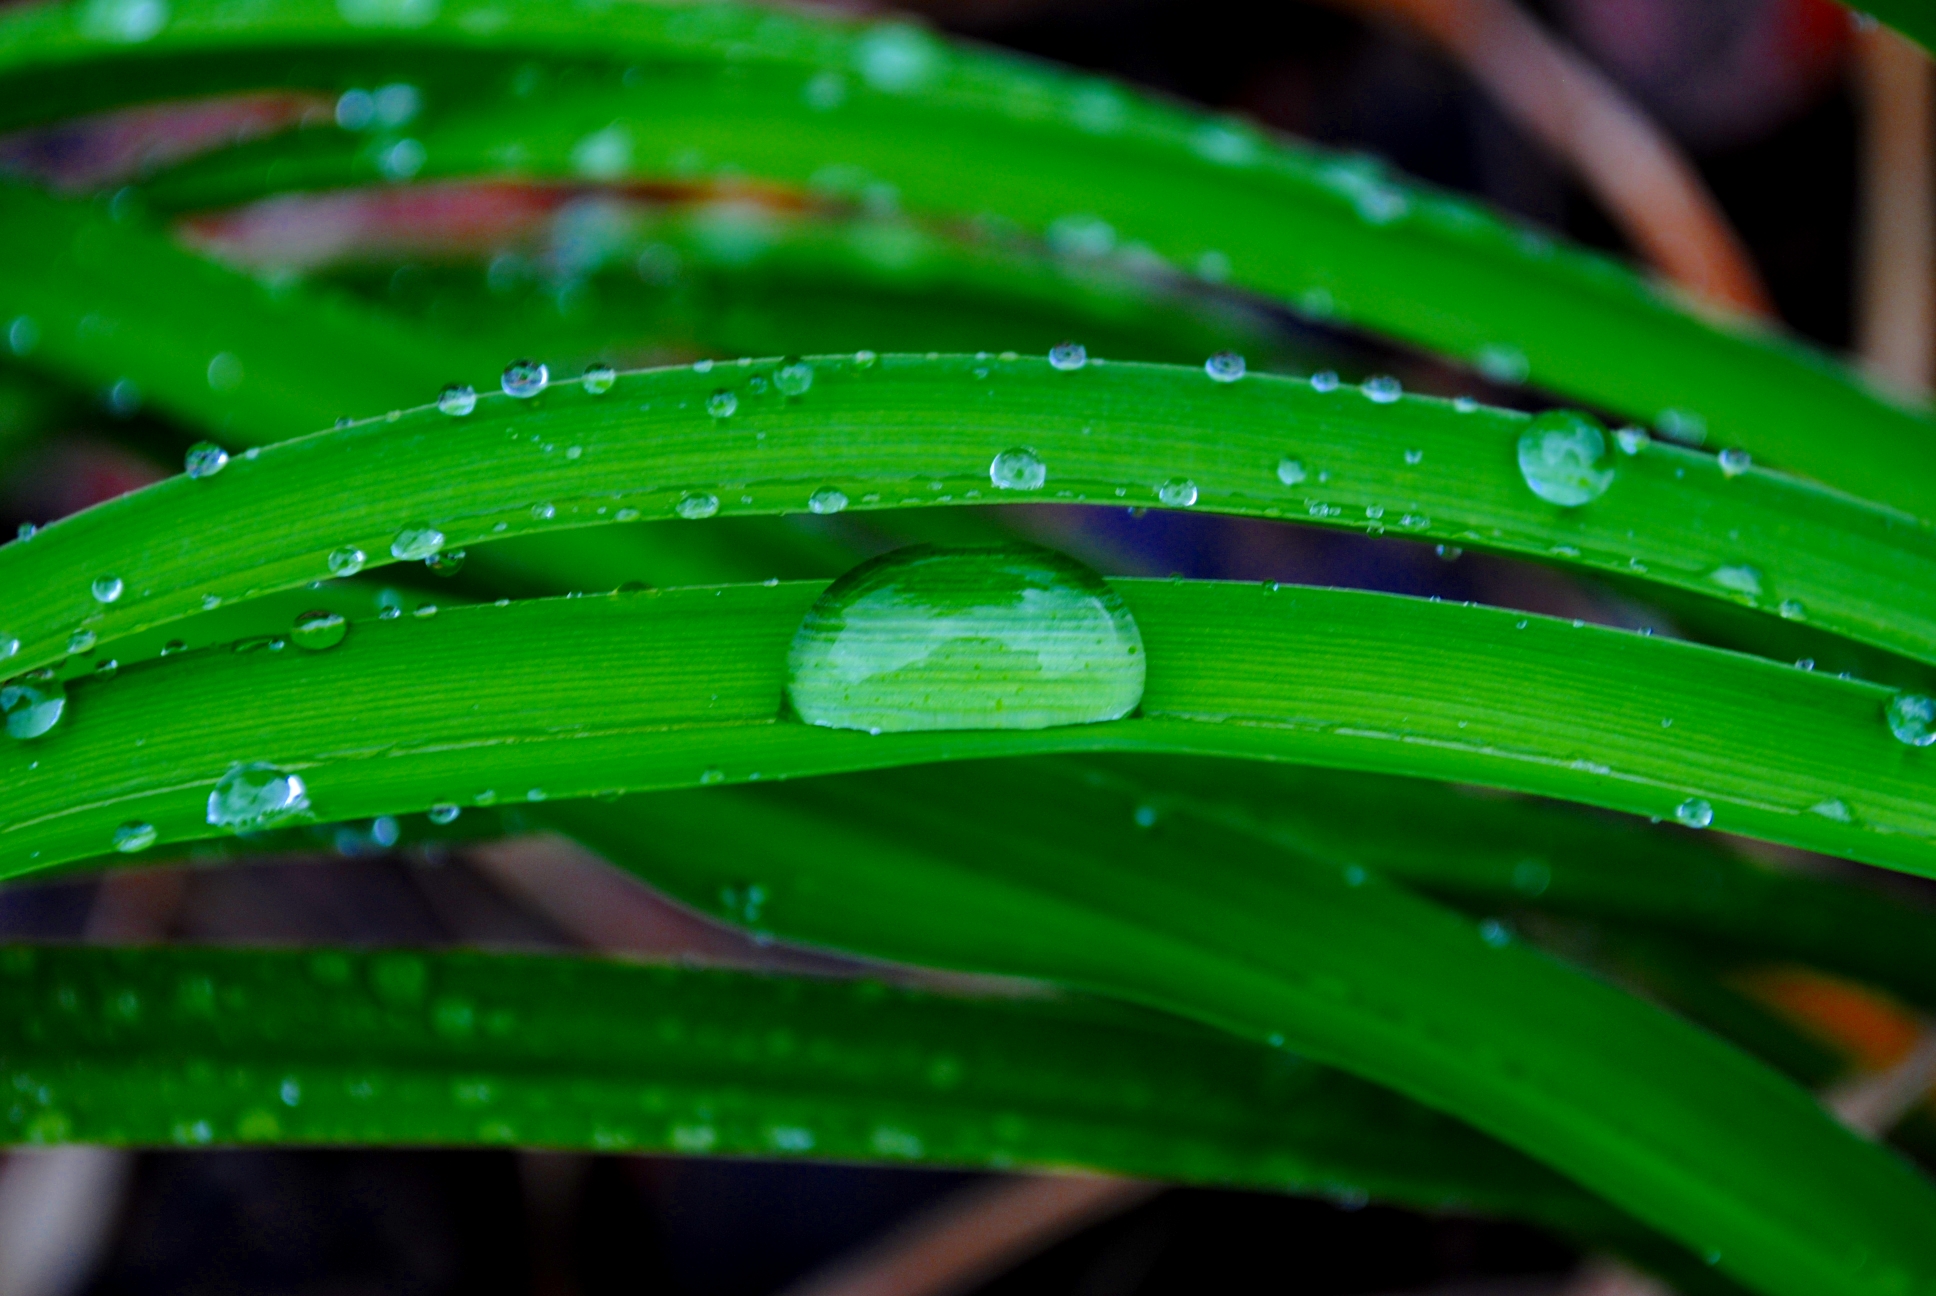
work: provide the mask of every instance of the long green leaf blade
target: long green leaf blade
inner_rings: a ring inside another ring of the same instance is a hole
[[[1045,977],[1188,1015],[1253,1038],[1276,1039],[1461,1117],[1561,1169],[1764,1292],[1904,1291],[1936,1284],[1936,1240],[1925,1227],[1936,1193],[1903,1164],[1838,1126],[1806,1092],[1681,1021],[1365,874],[1295,859],[1183,814],[1145,830],[1134,823],[1135,798],[1011,763],[635,799],[621,807],[587,803],[546,809],[563,828],[690,902],[787,937],[938,965]],[[741,899],[759,887],[757,913]]]
[[[460,419],[426,406],[275,446],[207,481],[176,479],[58,523],[29,544],[0,548],[0,580],[13,592],[2,631],[22,641],[17,669],[53,661],[79,626],[103,642],[225,602],[330,576],[330,554],[355,549],[380,566],[405,526],[432,526],[452,548],[533,531],[698,512],[734,515],[807,511],[816,491],[836,490],[842,508],[1032,501],[1179,507],[1287,519],[1499,549],[1636,577],[1793,616],[1926,661],[1936,661],[1936,531],[1902,516],[1760,469],[1730,479],[1712,458],[1659,443],[1618,460],[1614,486],[1587,507],[1564,510],[1537,497],[1521,478],[1515,454],[1526,416],[1419,397],[1381,404],[1354,386],[1321,392],[1304,381],[1257,375],[1227,386],[1185,368],[1113,364],[1060,373],[1039,357],[814,358],[805,394],[783,395],[776,361],[627,374],[601,396],[564,383],[531,402],[493,394]],[[1043,461],[1046,478],[1034,489],[1000,489],[990,476],[995,456],[1023,446]],[[120,577],[127,593],[104,606],[88,590],[104,574]]]

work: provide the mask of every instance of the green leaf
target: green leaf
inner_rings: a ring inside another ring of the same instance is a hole
[[[1060,373],[1038,357],[813,358],[810,390],[795,398],[777,390],[777,360],[626,374],[603,396],[560,383],[533,402],[493,393],[462,419],[423,407],[272,447],[208,480],[175,479],[56,524],[28,546],[0,548],[0,578],[12,592],[4,632],[23,641],[17,669],[54,660],[78,625],[93,629],[102,642],[196,612],[211,597],[228,601],[329,576],[329,554],[352,547],[382,565],[402,527],[431,524],[452,548],[543,530],[713,509],[725,516],[806,511],[815,491],[833,488],[852,509],[1021,501],[1184,506],[1466,544],[1618,573],[1792,616],[1927,661],[1936,661],[1936,532],[1896,514],[1760,469],[1729,479],[1711,458],[1657,443],[1616,460],[1614,486],[1586,508],[1559,509],[1528,490],[1515,458],[1526,416],[1421,397],[1380,404],[1352,385],[1322,392],[1303,381],[1259,375],[1219,385],[1197,370],[1113,363]],[[995,455],[1026,446],[1047,466],[1039,488],[1000,489],[990,478]],[[88,589],[103,574],[120,576],[128,592],[114,605],[97,605]]]
[[[0,949],[0,1067],[20,1095],[0,1132],[6,1142],[396,1144],[511,1142],[556,1148],[866,1159],[980,1167],[1070,1167],[1291,1191],[1370,1194],[1417,1208],[1503,1212],[1579,1232],[1632,1236],[1636,1228],[1558,1176],[1462,1126],[1339,1072],[1161,1015],[1082,998],[962,999],[890,987],[560,958],[409,951],[13,948]]]
[[[351,25],[322,0],[286,0],[240,12],[213,0],[179,0],[164,27],[131,44],[88,34],[81,4],[18,9],[0,23],[0,78],[16,123],[134,100],[261,84],[265,61],[289,83],[334,91],[406,65],[431,107],[408,128],[421,148],[421,176],[507,174],[573,181],[750,177],[802,185],[854,177],[892,184],[910,208],[935,218],[994,212],[1037,233],[1066,218],[1095,220],[1180,266],[1212,268],[1232,283],[1453,356],[1526,371],[1534,381],[1651,422],[1660,417],[1864,497],[1921,511],[1929,482],[1928,419],[1879,399],[1827,358],[1754,330],[1703,323],[1610,262],[1501,224],[1463,201],[1394,183],[1371,162],[1270,142],[1249,127],[1163,105],[1102,82],[947,45],[903,24],[855,26],[736,6],[616,7],[593,26],[545,4],[451,5],[411,28]],[[339,135],[326,129],[187,168],[162,203],[231,201],[292,186],[331,186],[379,178],[397,138]]]
[[[1909,1291],[1936,1283],[1936,1243],[1925,1226],[1936,1195],[1902,1163],[1838,1126],[1804,1090],[1665,1012],[1521,947],[1496,925],[1480,929],[1365,872],[1306,861],[1182,813],[1139,827],[1135,800],[1040,765],[1006,763],[637,798],[620,805],[547,806],[544,817],[676,896],[764,932],[929,965],[1040,977],[1192,1017],[1254,1039],[1273,1039],[1452,1113],[1556,1167],[1764,1292]]]
[[[165,842],[211,835],[203,813],[208,790],[233,761],[269,761],[303,773],[321,819],[422,810],[433,803],[587,795],[999,755],[1108,750],[1239,756],[1487,784],[1667,818],[1690,796],[1709,801],[1716,827],[1916,872],[1936,872],[1936,805],[1926,753],[1897,742],[1882,719],[1887,691],[1696,646],[1502,611],[1341,590],[1128,580],[1113,582],[1141,625],[1149,676],[1139,719],[1034,731],[867,734],[819,728],[781,719],[787,644],[821,584],[754,585],[485,606],[353,623],[348,643],[327,653],[186,653],[74,684],[69,717],[44,738],[0,746],[0,869],[9,874],[99,854],[123,820],[153,822]]]

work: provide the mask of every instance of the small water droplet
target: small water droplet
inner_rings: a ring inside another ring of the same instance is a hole
[[[1453,562],[1462,557],[1464,551],[1460,546],[1448,544],[1438,544],[1434,549],[1439,558],[1447,562]]]
[[[446,415],[456,417],[467,416],[475,410],[478,398],[475,390],[470,384],[451,384],[444,387],[439,393],[436,403],[438,410]]]
[[[326,610],[314,610],[300,614],[294,621],[290,637],[299,648],[311,651],[323,651],[339,645],[348,634],[349,621],[340,614]]]
[[[1732,564],[1719,567],[1710,573],[1710,580],[1723,588],[1752,598],[1760,595],[1763,587],[1761,575],[1756,568],[1743,564]]]
[[[724,419],[732,416],[738,409],[738,398],[731,390],[719,389],[711,394],[706,403],[707,413],[715,419]]]
[[[1725,477],[1732,478],[1747,472],[1752,465],[1751,455],[1746,450],[1730,447],[1720,451],[1717,457],[1718,463]]]
[[[1511,943],[1511,933],[1504,923],[1494,918],[1486,918],[1478,924],[1479,935],[1483,943],[1493,948],[1503,948]]]
[[[218,473],[229,463],[229,454],[220,446],[210,441],[200,441],[190,447],[185,456],[185,472],[191,479],[205,479]]]
[[[1380,375],[1366,379],[1360,388],[1364,396],[1377,404],[1388,404],[1396,402],[1403,394],[1402,386],[1397,378],[1386,375]]]
[[[265,829],[309,810],[305,783],[299,775],[281,770],[270,764],[257,762],[235,765],[218,780],[208,799],[206,819],[210,825],[240,833]]]
[[[1198,489],[1194,482],[1188,479],[1169,479],[1158,490],[1158,498],[1166,506],[1179,508],[1192,506],[1197,502],[1199,495]]]
[[[401,561],[418,561],[430,558],[440,552],[446,541],[445,533],[426,523],[419,523],[400,530],[390,546],[392,556]]]
[[[1791,598],[1782,600],[1778,605],[1777,611],[1782,618],[1792,620],[1802,620],[1806,618],[1806,609],[1804,604],[1796,599]]]
[[[53,729],[62,717],[66,699],[65,687],[52,670],[42,669],[0,685],[0,716],[4,716],[6,731],[11,738],[22,739],[38,738]]]
[[[1092,570],[1063,555],[1025,545],[951,550],[923,544],[863,563],[830,586],[805,616],[790,648],[788,696],[797,714],[811,724],[873,732],[950,729],[1028,729],[1119,719],[1141,699],[1145,669],[1140,632],[1119,595]]]
[[[789,397],[798,397],[804,395],[811,387],[814,376],[813,368],[807,363],[797,360],[784,364],[774,375],[774,384],[782,394]]]
[[[1301,460],[1291,457],[1286,457],[1280,460],[1276,470],[1277,479],[1285,486],[1295,486],[1306,481],[1307,472]]]
[[[442,826],[453,822],[461,815],[461,807],[454,803],[443,802],[432,805],[427,813],[428,819],[434,824]]]
[[[1844,824],[1853,822],[1853,815],[1847,803],[1839,798],[1829,798],[1816,803],[1810,807],[1810,813]]]
[[[361,549],[353,546],[345,546],[335,550],[328,556],[327,565],[332,576],[344,578],[354,576],[362,570],[367,561],[367,556]]]
[[[1341,380],[1335,371],[1325,370],[1313,374],[1310,378],[1310,384],[1313,389],[1321,393],[1327,393],[1337,390],[1341,384]]]
[[[103,604],[110,604],[118,600],[124,592],[124,582],[118,577],[109,575],[97,578],[91,583],[91,594],[96,601]]]
[[[21,315],[13,318],[9,323],[7,330],[7,339],[10,350],[17,356],[27,355],[35,349],[40,339],[41,333],[38,324],[32,317]]]
[[[4,661],[18,654],[21,644],[17,637],[0,633],[0,661]]]
[[[1674,813],[1675,819],[1684,826],[1699,829],[1710,827],[1714,817],[1712,806],[1707,800],[1697,797],[1690,797],[1677,804]]]
[[[122,853],[138,853],[154,845],[158,838],[157,830],[153,824],[136,820],[125,822],[115,829],[112,836],[112,843],[115,850]]]
[[[1046,482],[1046,464],[1035,450],[1025,447],[1014,447],[997,454],[991,462],[989,472],[990,482],[1000,490],[1039,490]]]
[[[618,376],[615,368],[608,364],[599,363],[591,365],[585,370],[581,380],[582,389],[589,395],[603,395],[612,390],[615,385]]]
[[[1517,441],[1517,458],[1521,476],[1537,497],[1562,507],[1579,507],[1602,496],[1614,480],[1614,469],[1607,462],[1606,438],[1600,425],[1589,416],[1575,411],[1553,410],[1535,417]]]
[[[863,349],[856,352],[854,358],[854,363],[857,368],[864,369],[870,368],[877,362],[877,356],[875,352]]]
[[[530,399],[540,394],[548,386],[549,380],[548,366],[541,362],[521,358],[505,368],[501,376],[501,388],[507,395],[520,399]]]
[[[1204,362],[1204,369],[1211,379],[1219,383],[1233,383],[1244,377],[1246,372],[1246,362],[1244,356],[1232,351],[1222,351],[1211,356]]]
[[[719,502],[715,495],[708,493],[690,493],[681,498],[675,506],[676,513],[682,518],[693,520],[709,518],[718,512]]]
[[[818,515],[830,515],[839,513],[848,507],[849,500],[845,493],[836,488],[830,486],[817,489],[809,498],[808,505],[811,512]]]
[[[1936,742],[1936,701],[1922,694],[1900,693],[1891,698],[1886,707],[1886,719],[1891,732],[1902,743],[1916,747],[1926,747]]]
[[[1814,659],[1805,657],[1796,660],[1795,665],[1796,668],[1804,671],[1813,671],[1816,666]]]
[[[426,567],[435,575],[446,578],[453,577],[461,571],[467,556],[466,549],[445,549],[425,560]]]
[[[725,778],[723,771],[716,767],[707,767],[700,772],[699,781],[700,785],[714,785],[724,782]]]
[[[1053,346],[1048,353],[1049,364],[1056,370],[1069,372],[1082,369],[1088,362],[1087,350],[1082,344],[1071,341],[1066,341]]]
[[[1407,465],[1415,466],[1421,463],[1424,457],[1421,449],[1412,448],[1404,451],[1404,460]]]
[[[91,628],[82,627],[73,631],[68,640],[67,651],[71,654],[87,654],[95,648],[97,641],[97,634]]]

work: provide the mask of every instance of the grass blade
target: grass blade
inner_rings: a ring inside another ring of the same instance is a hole
[[[604,396],[562,383],[532,402],[491,394],[463,419],[423,407],[272,447],[205,482],[178,478],[58,523],[28,545],[0,548],[0,577],[13,593],[4,631],[23,643],[15,669],[54,661],[78,626],[103,642],[232,600],[329,576],[331,553],[354,548],[381,566],[402,527],[432,524],[451,548],[555,528],[677,516],[696,501],[723,516],[806,511],[815,491],[832,488],[856,509],[1031,500],[1181,507],[1180,483],[1200,510],[1289,519],[1492,548],[1634,577],[1791,616],[1926,661],[1936,661],[1936,532],[1896,514],[1760,469],[1730,479],[1712,458],[1658,443],[1618,460],[1614,486],[1586,508],[1561,509],[1532,494],[1515,463],[1524,415],[1416,397],[1382,405],[1352,386],[1322,393],[1303,381],[1258,375],[1228,386],[1181,368],[1112,364],[1059,373],[1041,358],[814,358],[805,396],[782,395],[777,361],[627,374]],[[1047,465],[1040,488],[1000,490],[990,480],[992,458],[1013,446],[1029,446]],[[104,573],[121,577],[127,596],[103,607],[88,592]]]
[[[1181,813],[1146,829],[1134,824],[1135,799],[1010,763],[641,798],[616,807],[584,803],[544,811],[572,834],[696,906],[787,937],[937,965],[1039,976],[1190,1016],[1254,1039],[1272,1038],[1454,1114],[1558,1168],[1767,1293],[1908,1289],[1936,1274],[1936,1245],[1922,1224],[1936,1194],[1901,1163],[1838,1126],[1805,1091],[1685,1023],[1363,873],[1303,862]]]

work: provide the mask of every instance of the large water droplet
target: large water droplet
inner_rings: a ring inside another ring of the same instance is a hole
[[[300,614],[294,621],[291,638],[298,647],[311,651],[323,651],[341,644],[348,633],[349,623],[341,614],[326,610],[315,610]]]
[[[142,821],[128,821],[116,828],[112,836],[112,843],[115,850],[122,853],[138,853],[151,847],[158,838],[157,830],[153,824]]]
[[[1244,377],[1246,370],[1245,358],[1236,352],[1225,351],[1214,354],[1205,361],[1204,367],[1207,374],[1212,380],[1221,383],[1233,383]]]
[[[811,387],[815,373],[809,364],[799,361],[793,361],[782,366],[776,373],[774,379],[775,385],[782,394],[789,397],[798,397],[804,395]]]
[[[101,604],[109,604],[118,600],[124,592],[124,583],[119,577],[110,575],[97,578],[91,583],[91,592],[94,599]]]
[[[718,389],[709,396],[706,407],[709,415],[716,419],[725,419],[736,413],[738,406],[738,399],[735,393],[727,389]]]
[[[999,453],[992,459],[989,471],[991,483],[997,488],[1007,490],[1039,490],[1046,482],[1046,464],[1034,450],[1026,447],[1014,447]]]
[[[64,686],[51,670],[38,670],[0,686],[0,716],[4,716],[7,735],[17,739],[37,738],[53,729],[63,714],[66,698]]]
[[[1060,371],[1074,371],[1083,368],[1088,362],[1087,350],[1082,344],[1071,341],[1065,341],[1052,347],[1047,357],[1052,367]]]
[[[447,540],[444,533],[432,526],[420,523],[400,530],[391,545],[391,554],[401,561],[415,561],[427,559],[439,553]]]
[[[1139,628],[1118,594],[1090,568],[1052,551],[1021,545],[951,550],[923,544],[863,563],[830,586],[804,618],[790,649],[788,697],[801,718],[816,725],[873,732],[960,729],[1030,729],[1114,720],[1133,710],[1143,694],[1145,663]]]
[[[305,783],[299,775],[283,771],[270,764],[258,762],[234,766],[218,780],[208,799],[206,819],[209,824],[239,833],[264,829],[303,813],[309,809]]]
[[[593,364],[586,369],[582,378],[582,388],[587,394],[600,395],[608,393],[616,384],[617,370],[609,364]]]
[[[1704,829],[1711,825],[1714,816],[1711,805],[1707,800],[1697,797],[1689,797],[1677,805],[1674,813],[1677,821],[1685,826],[1698,829]]]
[[[1892,734],[1901,742],[1916,747],[1924,747],[1936,742],[1936,701],[1925,695],[1905,693],[1892,697],[1886,707],[1886,718]]]
[[[810,496],[808,503],[811,512],[818,515],[827,515],[836,514],[846,509],[849,503],[848,496],[837,488],[829,486],[818,489]]]
[[[1589,416],[1574,411],[1556,410],[1537,415],[1518,439],[1517,456],[1522,478],[1539,498],[1562,507],[1578,507],[1599,498],[1611,484],[1616,473],[1607,460],[1606,436],[1600,425]]]
[[[328,557],[327,564],[330,572],[333,576],[345,578],[356,575],[362,570],[367,561],[367,556],[361,549],[353,546],[344,546],[333,551]]]
[[[475,410],[478,398],[474,388],[468,384],[449,384],[440,391],[436,404],[439,411],[449,416],[458,417],[469,415]]]
[[[506,367],[501,376],[501,387],[506,394],[519,399],[529,399],[538,395],[545,389],[549,381],[548,366],[543,363],[522,358]]]
[[[185,456],[185,471],[191,479],[205,479],[218,473],[229,463],[229,454],[220,446],[210,441],[203,441],[192,444]]]

